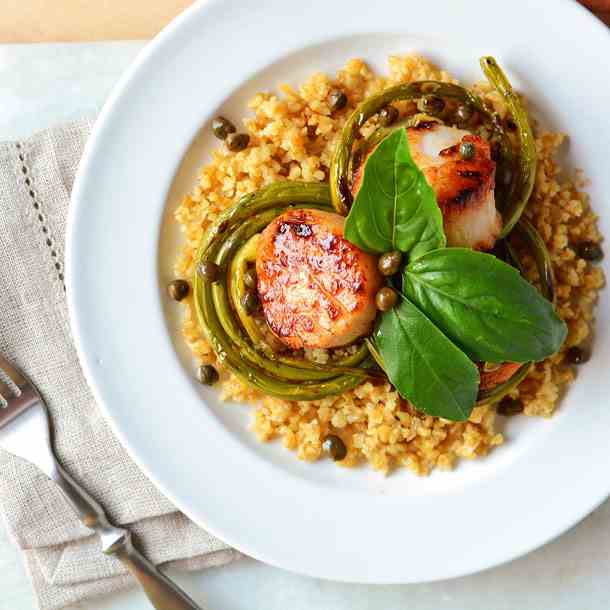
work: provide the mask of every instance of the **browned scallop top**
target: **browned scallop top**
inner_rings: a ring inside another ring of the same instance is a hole
[[[453,207],[467,205],[470,199],[477,197],[493,188],[496,164],[491,158],[490,145],[480,137],[472,134],[463,135],[460,141],[439,151],[437,162],[421,152],[421,143],[428,133],[438,127],[438,123],[424,122],[419,126],[406,129],[412,157],[414,161],[422,171],[435,191],[438,205],[444,213]],[[360,188],[367,159],[377,147],[368,151],[362,162],[355,168],[352,183],[352,194],[356,194]],[[460,155],[460,146],[461,142],[473,144],[474,154],[471,159],[462,159]]]
[[[312,209],[293,209],[276,218],[262,233],[258,244],[256,265],[258,280],[258,291],[266,320],[273,333],[291,348],[325,348],[344,345],[369,332],[376,313],[374,297],[382,282],[374,257],[363,252],[343,237],[344,218],[336,214]]]
[[[474,155],[472,159],[461,159],[459,150],[461,145],[457,144],[442,150],[439,154],[446,162],[439,166],[424,167],[423,172],[428,180],[435,190],[438,204],[444,214],[449,210],[466,206],[471,199],[480,198],[485,195],[494,187],[495,163],[491,158],[489,144],[480,137],[473,135],[467,135],[462,138],[462,142],[474,144]]]
[[[425,121],[417,127],[406,128],[411,156],[433,189],[444,220],[444,228],[449,245],[471,247],[477,249],[490,249],[501,232],[501,218],[495,207],[494,194],[496,164],[491,157],[490,144],[480,137],[459,129]],[[367,159],[373,152],[374,148],[369,151],[353,174],[352,193],[356,195],[362,183]],[[461,158],[460,149],[461,144],[470,144],[473,150],[471,158]]]

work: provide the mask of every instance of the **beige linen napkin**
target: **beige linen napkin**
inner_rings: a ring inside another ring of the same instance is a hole
[[[0,352],[24,369],[45,396],[56,428],[58,453],[66,468],[103,504],[112,522],[128,526],[136,535],[143,552],[156,564],[173,562],[189,570],[227,563],[239,554],[192,523],[153,487],[116,440],[96,405],[83,377],[70,335],[65,296],[63,259],[67,209],[75,173],[91,124],[83,122],[48,130],[22,142],[0,143]],[[0,512],[12,537],[23,553],[41,609],[56,609],[128,586],[133,583],[120,562],[101,553],[98,539],[76,519],[57,488],[34,467],[0,450]]]

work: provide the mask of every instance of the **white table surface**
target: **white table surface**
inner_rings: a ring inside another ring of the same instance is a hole
[[[194,574],[172,572],[172,576],[197,600],[212,610],[451,610],[606,610],[610,607],[610,501],[565,535],[541,549],[509,564],[469,577],[425,585],[373,586],[335,583],[302,577],[250,560]],[[0,46],[0,140],[17,139],[59,122],[96,114],[112,86],[143,45],[139,42]],[[35,607],[35,602],[18,553],[0,528],[0,610],[29,610]],[[144,610],[150,608],[142,594],[135,590],[78,606],[82,610]],[[515,510],[519,510],[520,500],[527,507],[527,498],[515,498]]]

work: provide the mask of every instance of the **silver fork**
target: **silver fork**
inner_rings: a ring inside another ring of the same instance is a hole
[[[103,509],[70,475],[61,465],[54,452],[52,427],[47,407],[35,386],[25,375],[0,355],[0,446],[7,451],[32,463],[42,470],[50,479],[57,483],[77,515],[85,525],[98,533],[101,539],[102,552],[120,559],[138,581],[154,607],[159,610],[202,610],[199,606],[174,583],[162,573],[134,547],[129,530],[112,526]]]

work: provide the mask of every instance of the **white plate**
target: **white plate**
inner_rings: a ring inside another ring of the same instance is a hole
[[[74,190],[69,222],[67,267],[68,291],[74,334],[88,380],[116,433],[143,470],[176,505],[202,526],[249,555],[296,572],[338,580],[380,583],[427,581],[466,574],[504,562],[545,543],[581,519],[609,494],[610,366],[610,306],[605,292],[598,308],[597,336],[593,360],[581,369],[557,416],[550,421],[518,418],[507,429],[508,442],[489,457],[422,480],[405,471],[385,478],[367,468],[344,472],[328,462],[305,465],[278,444],[259,445],[248,430],[248,408],[220,404],[213,390],[203,390],[193,381],[192,366],[175,336],[175,323],[168,314],[164,288],[175,251],[175,228],[169,218],[181,192],[186,191],[213,144],[208,121],[221,110],[234,118],[246,115],[245,100],[255,91],[275,87],[280,80],[297,83],[316,70],[333,71],[357,55],[383,69],[387,54],[420,51],[466,79],[479,79],[478,57],[493,53],[516,85],[526,91],[537,113],[550,126],[571,133],[568,160],[592,177],[591,195],[604,232],[610,234],[608,147],[610,143],[608,61],[610,46],[608,30],[573,2],[499,1],[437,1],[432,11],[426,2],[337,0],[310,0],[300,6],[281,0],[259,3],[229,0],[200,4],[187,11],[146,48],[106,104],[87,147]]]

